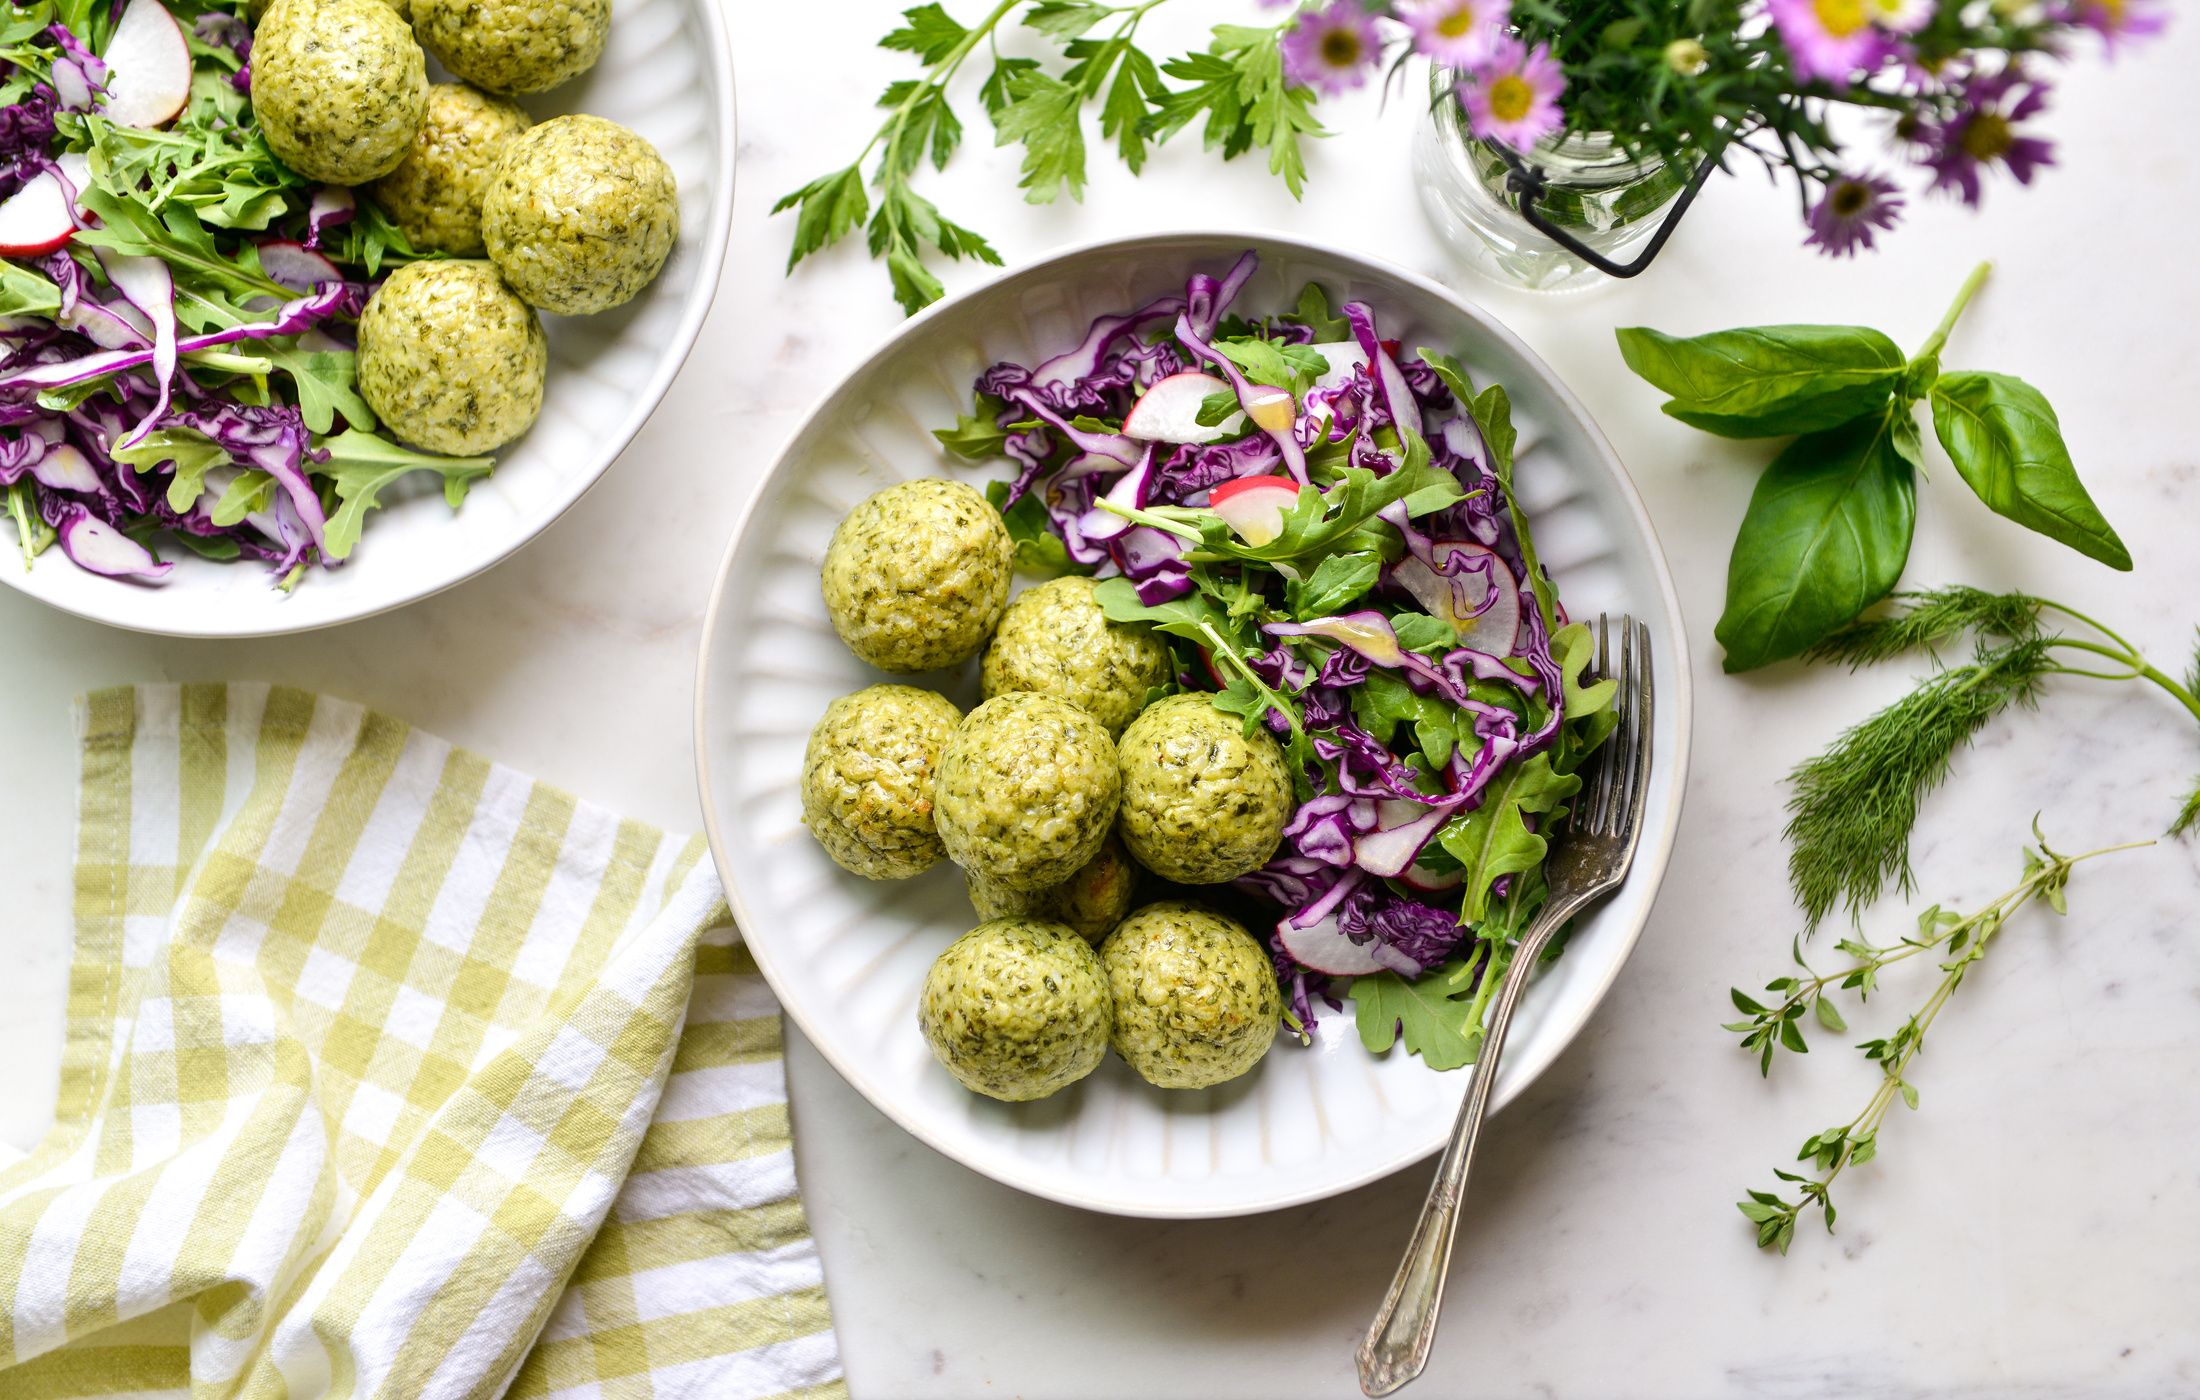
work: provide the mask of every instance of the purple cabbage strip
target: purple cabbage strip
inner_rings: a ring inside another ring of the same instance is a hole
[[[329,283],[309,295],[284,303],[273,320],[245,324],[174,341],[175,351],[179,355],[247,340],[297,334],[337,311],[350,293],[346,284]],[[62,387],[155,362],[156,350],[151,347],[105,351],[0,373],[0,394],[17,389],[39,390]]]
[[[41,84],[34,86],[19,102],[0,108],[0,199],[12,193],[25,181],[51,167],[50,149],[55,139],[56,96],[51,89]]]
[[[1247,250],[1220,281],[1207,274],[1194,274],[1188,281],[1183,316],[1197,333],[1197,338],[1203,340],[1211,338],[1229,306],[1259,266],[1256,253]]]
[[[1381,343],[1376,331],[1371,310],[1364,303],[1348,302],[1340,310],[1351,326],[1356,340],[1375,372],[1375,380],[1385,406],[1402,434],[1424,437],[1424,427],[1419,407],[1396,363]]]
[[[234,460],[266,471],[280,483],[312,546],[323,545],[326,520],[318,496],[304,468],[307,460],[326,460],[327,453],[311,450],[309,435],[299,410],[289,406],[258,406],[220,403],[180,411],[170,421],[200,432],[222,446]]]
[[[1179,316],[1176,326],[1176,338],[1196,355],[1214,365],[1231,385],[1242,408],[1250,404],[1251,386],[1234,363],[1198,336],[1187,313]],[[1293,478],[1303,485],[1309,481],[1304,452],[1296,437],[1295,424],[1280,431],[1263,430],[1280,451],[1284,464]]]

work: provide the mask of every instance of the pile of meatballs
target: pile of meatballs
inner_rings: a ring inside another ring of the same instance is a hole
[[[897,484],[864,500],[838,525],[823,562],[823,596],[834,627],[858,658],[890,674],[935,671],[980,656],[981,703],[966,715],[940,693],[906,684],[877,684],[833,701],[809,738],[801,783],[805,824],[839,866],[868,879],[908,879],[946,858],[960,866],[979,922],[933,963],[920,998],[919,1025],[937,1060],[970,1091],[1013,1102],[1046,1097],[1092,1073],[1111,1046],[1146,1081],[1167,1089],[1203,1089],[1245,1074],[1268,1051],[1278,1027],[1282,999],[1268,954],[1242,923],[1197,901],[1195,886],[1217,886],[1262,867],[1275,851],[1292,811],[1292,785],[1279,745],[1194,693],[1170,694],[1174,667],[1168,645],[1145,628],[1108,622],[1086,577],[1059,577],[1009,597],[1015,549],[998,512],[968,485],[930,478]],[[1134,908],[1141,883],[1162,886],[1163,899]]]
[[[303,176],[336,185],[364,187],[418,249],[452,256],[400,267],[371,297],[359,322],[357,370],[361,395],[397,436],[428,452],[472,456],[499,447],[524,433],[541,409],[548,364],[547,344],[537,311],[568,316],[598,312],[630,300],[657,275],[677,238],[679,217],[674,175],[650,142],[615,122],[588,115],[561,116],[536,125],[510,97],[549,90],[593,66],[609,34],[611,0],[565,0],[551,8],[521,0],[274,0],[258,12],[250,61],[251,97],[264,136],[275,156]],[[461,81],[429,84],[425,52]]]

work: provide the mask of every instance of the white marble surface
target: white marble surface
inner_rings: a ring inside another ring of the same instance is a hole
[[[2189,1147],[2200,1138],[2200,947],[2190,938],[2200,859],[2172,843],[2078,876],[2067,923],[2026,919],[1943,1020],[1919,1073],[1925,1109],[1890,1126],[1881,1158],[1846,1182],[1841,1234],[1802,1233],[1788,1260],[1757,1255],[1729,1203],[1815,1126],[1847,1116],[1870,1090],[1873,1072],[1852,1055],[1817,1053],[1766,1084],[1719,1030],[1729,984],[1777,971],[1794,923],[1781,875],[1779,772],[1898,690],[1900,674],[1719,676],[1712,639],[1728,545],[1762,450],[1705,438],[1662,418],[1612,347],[1617,323],[1687,331],[1778,319],[1867,320],[1914,344],[1977,257],[2000,269],[1953,342],[1949,363],[2023,373],[2051,393],[2098,499],[2139,560],[2116,576],[1989,517],[1943,463],[1931,471],[1911,578],[2028,585],[2114,619],[2173,667],[2200,619],[2200,459],[2185,410],[2200,364],[2190,243],[2200,197],[2180,93],[2200,58],[2200,26],[2153,51],[2077,71],[2057,101],[2063,163],[2029,195],[1996,186],[1983,217],[1929,204],[1878,257],[1834,264],[1799,250],[1791,204],[1752,177],[1716,182],[1650,277],[1565,301],[1502,293],[1446,268],[1407,184],[1407,111],[1342,103],[1344,133],[1313,154],[1313,198],[1296,206],[1260,170],[1169,150],[1136,182],[1101,161],[1084,205],[1032,210],[1010,200],[1012,160],[977,143],[932,191],[1015,260],[1085,236],[1235,219],[1346,239],[1459,284],[1507,319],[1581,391],[1638,477],[1670,553],[1692,632],[1700,708],[1686,827],[1656,919],[1605,1010],[1548,1075],[1496,1124],[1480,1171],[1429,1396],[2153,1396],[2200,1391],[2200,1176]],[[866,47],[895,7],[878,0],[822,8],[729,0],[742,90],[742,182],[727,280],[687,373],[607,482],[531,548],[487,577],[397,614],[305,638],[207,646],[109,632],[0,591],[0,719],[10,740],[0,792],[7,976],[0,978],[0,1140],[27,1145],[50,1119],[66,959],[71,695],[115,681],[263,677],[369,702],[658,823],[697,825],[687,726],[699,615],[722,542],[754,479],[810,400],[894,322],[881,275],[851,252],[781,280],[787,224],[766,219],[770,200],[862,143],[876,90],[900,63]],[[1351,1350],[1421,1196],[1418,1170],[1319,1206],[1241,1221],[1165,1226],[1090,1216],[1014,1195],[901,1136],[800,1042],[790,1056],[803,1166],[858,1396],[1349,1395]],[[1928,896],[1971,900],[2004,887],[2032,811],[2066,844],[2152,835],[2200,766],[2200,735],[2158,696],[2071,684],[2034,715],[1995,728],[1925,815],[1919,863]],[[1185,28],[1254,7],[1232,0],[1156,14]]]

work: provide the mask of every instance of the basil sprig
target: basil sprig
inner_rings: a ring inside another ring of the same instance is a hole
[[[1866,327],[1770,325],[1679,339],[1644,327],[1618,330],[1619,347],[1630,369],[1671,396],[1662,409],[1684,423],[1730,438],[1796,437],[1771,463],[1753,493],[1730,558],[1726,607],[1716,629],[1731,673],[1802,654],[1893,591],[1907,562],[1915,527],[1917,472],[1923,461],[1914,408],[1929,404],[1937,438],[1962,478],[1992,511],[2114,568],[2129,571],[2132,557],[2081,483],[2052,408],[2040,392],[2016,377],[1980,371],[1941,372],[1940,355],[1952,327],[1989,271],[1982,263],[1924,346],[1906,359],[1889,336]]]

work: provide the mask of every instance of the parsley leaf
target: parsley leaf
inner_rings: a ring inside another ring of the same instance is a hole
[[[1020,185],[1030,203],[1051,204],[1065,184],[1073,199],[1081,199],[1085,181],[1085,145],[1079,117],[1084,94],[1069,84],[1032,69],[1014,76],[1008,84],[1010,103],[996,118],[997,146],[1021,141],[1024,148]]]

